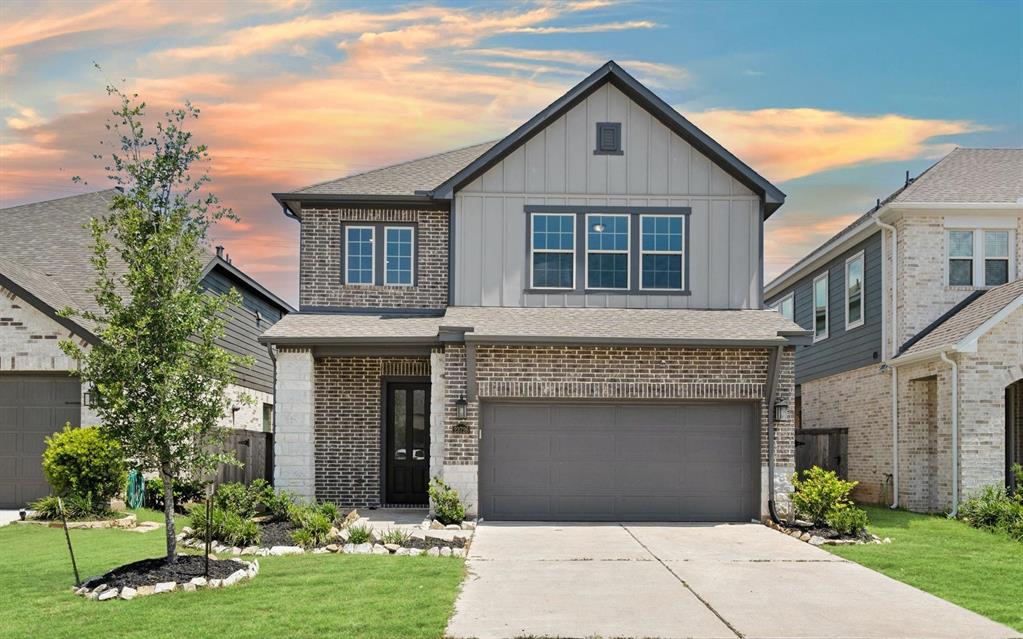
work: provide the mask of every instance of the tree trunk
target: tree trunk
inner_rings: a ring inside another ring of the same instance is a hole
[[[176,537],[174,516],[175,514],[175,508],[173,492],[173,479],[170,473],[170,465],[165,463],[161,469],[161,477],[163,482],[164,496],[164,506],[166,537],[166,548],[167,550],[166,561],[171,564],[176,563],[177,558],[176,547]]]

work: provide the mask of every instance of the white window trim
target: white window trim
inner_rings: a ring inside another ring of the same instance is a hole
[[[791,320],[789,321],[795,321],[794,291],[790,291],[790,292],[778,300],[771,308],[781,314],[781,309],[783,305],[786,301],[790,301],[792,306],[792,318],[786,318]]]
[[[570,291],[576,289],[578,276],[577,261],[577,255],[579,240],[577,236],[577,223],[578,213],[531,213],[530,218],[530,231],[528,240],[529,254],[530,288],[537,290]],[[572,255],[572,285],[568,287],[561,287],[539,286],[535,285],[534,253],[559,253]],[[573,247],[571,251],[563,249],[534,249],[535,222],[538,216],[549,217],[572,217],[572,223]]]
[[[416,240],[415,227],[406,225],[396,225],[394,226],[385,226],[383,236],[383,257],[384,263],[383,284],[388,286],[403,287],[414,287],[416,278]],[[394,283],[388,282],[388,272],[387,263],[388,257],[387,238],[387,234],[390,229],[403,230],[408,230],[411,234],[411,260],[410,279],[409,283]]]
[[[813,279],[811,307],[811,315],[813,330],[814,330],[813,343],[827,339],[829,337],[830,321],[830,290],[829,271],[825,272]],[[816,317],[817,307],[817,282],[823,279],[826,283],[825,288],[825,302],[824,306],[825,318],[825,328],[823,334],[818,334],[816,329],[817,327]]]
[[[374,286],[376,281],[376,274],[375,270],[376,262],[376,239],[374,226],[359,226],[351,225],[345,227],[345,248],[344,255],[345,261],[344,265],[345,281],[345,285],[356,286]],[[351,230],[368,230],[370,231],[371,263],[371,277],[370,282],[351,282],[349,276],[349,266],[348,262],[350,243],[349,238]]]
[[[631,279],[631,230],[630,215],[620,214],[586,213],[584,220],[585,245],[584,277],[585,289],[595,291],[630,291]],[[624,254],[626,258],[627,275],[625,287],[590,287],[588,275],[589,256],[591,254]],[[625,250],[591,249],[589,245],[590,229],[590,217],[613,218],[624,218],[626,222],[626,237],[627,245]]]
[[[1008,233],[1008,273],[1007,281],[1012,283],[1016,278],[1016,236],[1014,228],[945,227],[945,249],[944,280],[945,286],[960,289],[968,288],[977,289],[990,289],[999,285],[987,285],[985,279],[985,264],[986,258],[984,237],[987,232]],[[951,245],[949,238],[951,232],[973,232],[973,254],[970,258],[962,257],[954,257],[950,255]],[[972,285],[950,284],[950,259],[970,259],[972,263]],[[993,257],[990,259],[1007,259],[1002,257]]]
[[[845,328],[847,331],[864,325],[866,312],[865,295],[865,283],[866,277],[865,252],[861,251],[856,254],[848,258],[845,262],[845,308],[844,312],[845,318]],[[850,263],[860,259],[861,265],[860,313],[860,320],[850,323],[849,318],[850,286],[849,269]]]
[[[638,265],[639,275],[637,283],[639,290],[654,291],[669,291],[674,292],[686,290],[686,263],[685,246],[687,215],[641,214],[638,229],[639,250]],[[681,232],[682,250],[676,251],[643,250],[642,246],[643,238],[643,222],[645,218],[678,218],[682,221]],[[680,255],[680,286],[676,288],[643,287],[643,255]]]

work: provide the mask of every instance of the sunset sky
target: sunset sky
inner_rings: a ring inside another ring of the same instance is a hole
[[[902,183],[906,170],[915,175],[956,146],[1023,147],[1023,1],[918,3],[654,2],[608,0],[420,3],[267,1],[263,2],[5,2],[0,6],[0,207],[106,188],[101,165],[94,161],[112,103],[102,87],[120,80],[147,100],[154,115],[190,99],[202,109],[196,136],[211,147],[213,189],[242,219],[216,228],[215,240],[226,245],[233,262],[293,303],[297,298],[297,222],[285,218],[269,193],[504,136],[611,58],[788,194],[787,203],[766,225],[767,276],[775,275]],[[72,175],[86,176],[88,185],[72,184]]]

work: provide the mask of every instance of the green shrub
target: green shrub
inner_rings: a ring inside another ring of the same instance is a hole
[[[828,517],[833,512],[853,505],[848,496],[858,482],[851,482],[840,479],[836,473],[815,466],[803,472],[802,480],[797,472],[792,479],[794,491],[791,496],[793,505],[799,515],[809,520],[816,526],[828,526]]]
[[[67,495],[63,498],[65,515],[68,520],[99,519],[111,517],[114,513],[102,503],[94,501],[90,495],[81,496],[77,495]],[[57,496],[51,495],[40,499],[29,504],[29,509],[35,511],[34,518],[45,520],[61,520],[60,508]]]
[[[354,524],[347,527],[349,534],[348,542],[354,544],[360,544],[370,542],[372,538],[371,531],[369,528],[363,525],[354,525]]]
[[[202,501],[205,493],[205,485],[200,481],[176,481],[173,486],[173,490],[176,512],[181,513],[187,512],[187,505],[192,502]],[[145,502],[148,507],[158,510],[164,509],[164,495],[162,478],[146,479],[145,486]]]
[[[445,525],[461,523],[465,516],[465,508],[457,492],[438,477],[434,477],[429,485],[428,491],[431,503],[436,519]]]
[[[1017,480],[1016,486],[1010,491],[1001,486],[989,486],[984,488],[981,493],[963,502],[958,509],[958,517],[973,527],[991,530],[1001,530],[1017,541],[1023,541],[1023,480],[1023,474],[1017,465],[1014,469]]]
[[[858,535],[865,531],[868,524],[868,517],[866,511],[858,507],[847,505],[847,506],[836,508],[827,515],[827,525],[835,530],[842,535]]]
[[[194,504],[189,511],[192,525],[194,538],[205,539],[209,530],[210,537],[225,544],[235,546],[245,546],[257,544],[259,540],[259,528],[257,524],[235,512],[228,511],[218,507],[211,508],[211,514],[207,521],[205,504]]]
[[[388,529],[381,537],[381,541],[386,544],[391,544],[404,545],[409,542],[412,536],[410,531],[399,529]]]
[[[252,487],[237,482],[220,484],[214,493],[213,500],[214,506],[226,511],[234,513],[249,519],[257,514],[258,497],[262,490],[262,486]]]
[[[46,479],[57,495],[82,497],[89,494],[96,505],[92,509],[105,509],[110,499],[122,491],[126,483],[127,469],[120,444],[109,436],[99,427],[73,428],[68,424],[62,431],[46,438],[46,448],[41,459]]]
[[[301,528],[293,531],[291,534],[292,539],[295,544],[304,548],[307,548],[316,545],[315,539],[312,533],[307,529]]]
[[[337,505],[331,502],[322,502],[319,507],[319,511],[332,523],[338,521],[340,518],[340,510]]]

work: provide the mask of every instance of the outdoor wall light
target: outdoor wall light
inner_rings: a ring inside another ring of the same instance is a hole
[[[780,400],[774,404],[774,419],[776,422],[781,421],[789,421],[789,408],[788,404]]]
[[[89,408],[96,408],[98,401],[98,395],[96,391],[95,386],[90,386],[86,392],[84,397],[86,406]]]
[[[464,396],[462,396],[454,402],[456,410],[456,417],[459,419],[465,419],[467,414],[467,405],[468,403]]]

